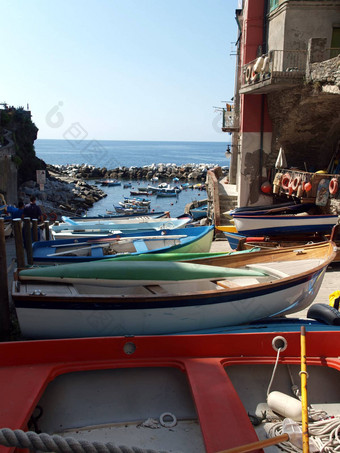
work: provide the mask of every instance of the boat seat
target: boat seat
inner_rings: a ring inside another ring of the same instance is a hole
[[[155,294],[167,294],[167,291],[159,285],[145,285],[144,287],[152,293]]]
[[[138,239],[140,240],[135,240],[133,243],[135,247],[137,253],[143,253],[149,251],[149,250],[143,239]]]
[[[272,276],[282,278],[288,277],[289,275],[288,273],[280,271],[281,270],[275,269],[269,266],[263,265],[259,263],[260,264],[247,264],[245,267],[249,269],[262,271],[268,275],[268,276]]]
[[[228,280],[224,280],[222,281],[215,281],[216,285],[217,285],[225,289],[228,289],[237,288],[241,286],[233,281]]]
[[[98,247],[96,248],[92,248],[91,252],[91,256],[94,257],[103,257],[103,251],[102,247]]]

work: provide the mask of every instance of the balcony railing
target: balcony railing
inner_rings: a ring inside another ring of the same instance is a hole
[[[246,64],[243,68],[242,81],[242,85],[256,84],[257,83],[266,81],[276,77],[293,79],[294,78],[301,78],[305,75],[307,55],[307,50],[294,50],[290,51],[278,50],[272,50],[266,55],[264,55]]]

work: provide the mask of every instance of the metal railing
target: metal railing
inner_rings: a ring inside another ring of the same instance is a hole
[[[255,60],[248,63],[243,67],[243,73],[242,84],[244,85],[262,82],[273,77],[292,78],[300,78],[305,75],[307,56],[307,50],[272,50],[267,55],[263,55]]]

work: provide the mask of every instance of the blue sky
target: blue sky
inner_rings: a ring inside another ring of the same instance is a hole
[[[237,26],[234,15],[239,0],[101,0],[97,1],[63,0],[56,2],[41,0],[3,0],[1,4],[3,46],[2,51],[2,68],[0,78],[0,100],[15,106],[29,106],[35,123],[39,129],[38,138],[61,139],[71,133],[74,137],[101,140],[161,140],[226,141],[230,136],[219,132],[220,116],[213,107],[223,105],[221,101],[230,100],[234,92],[235,64],[235,42],[237,38]]]

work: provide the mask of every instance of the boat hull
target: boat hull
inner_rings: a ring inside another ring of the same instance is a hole
[[[248,288],[241,292],[233,290],[209,294],[205,293],[172,297],[168,295],[135,296],[131,293],[115,297],[84,294],[76,299],[71,296],[57,296],[58,288],[55,288],[55,295],[46,295],[44,282],[39,282],[40,293],[21,298],[14,288],[12,294],[22,334],[29,338],[50,338],[125,335],[140,335],[169,334],[241,324],[300,311],[312,304],[320,288],[326,268],[324,268],[288,282],[282,282],[266,287]]]
[[[253,215],[249,216],[243,215],[234,215],[233,217],[236,229],[241,235],[250,236],[258,236],[274,234],[289,233],[311,233],[315,232],[324,233],[330,233],[334,225],[337,223],[338,217],[337,215],[312,215],[304,216],[282,215],[271,216],[267,215]]]
[[[95,261],[103,259],[116,258],[123,256],[136,256],[142,254],[151,254],[164,252],[171,253],[200,253],[209,252],[213,238],[214,232],[214,226],[208,226],[206,227],[189,227],[182,229],[143,232],[135,237],[133,233],[122,235],[113,235],[107,238],[109,241],[100,246],[101,240],[82,238],[75,240],[70,239],[39,242],[34,242],[32,251],[34,263],[66,263],[90,261]],[[106,252],[106,248],[111,244],[116,253],[110,254]],[[79,249],[79,255],[75,254],[77,249]],[[67,253],[62,251],[67,249]]]

